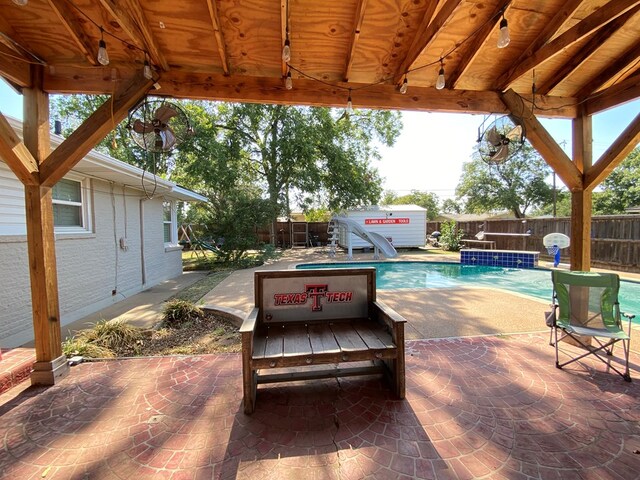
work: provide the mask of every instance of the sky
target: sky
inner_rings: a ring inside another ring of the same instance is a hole
[[[380,146],[381,160],[373,163],[384,180],[383,188],[403,195],[415,190],[433,192],[441,199],[455,198],[455,189],[462,173],[463,163],[470,161],[472,152],[478,136],[478,129],[486,117],[481,115],[409,112],[403,112],[403,131],[392,148]],[[593,157],[595,162],[640,111],[640,99],[595,115],[593,119]],[[562,145],[565,151],[571,156],[571,121],[562,119],[548,119],[540,118],[541,122],[558,143]],[[22,97],[14,92],[4,81],[0,81],[0,110],[3,114],[22,119]]]

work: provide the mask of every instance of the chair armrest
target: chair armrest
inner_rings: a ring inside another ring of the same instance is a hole
[[[623,317],[627,318],[628,320],[628,329],[627,334],[630,338],[631,332],[631,325],[632,321],[635,317],[635,314],[630,314],[623,312],[622,313]]]
[[[393,328],[395,324],[399,324],[406,323],[406,319],[399,314],[393,309],[380,301],[374,301],[373,304],[377,317],[383,321],[391,328]]]
[[[252,333],[255,329],[256,324],[259,311],[259,307],[254,307],[244,320],[240,329],[240,334],[247,333]]]

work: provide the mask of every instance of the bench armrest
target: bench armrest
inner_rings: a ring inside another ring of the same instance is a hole
[[[380,301],[374,301],[373,304],[374,310],[374,314],[375,318],[384,322],[387,326],[393,330],[396,327],[394,326],[406,323],[406,319],[399,314],[393,309],[384,303]]]
[[[252,333],[255,329],[256,324],[259,311],[260,308],[254,307],[244,320],[242,325],[240,328],[240,334],[247,333]]]

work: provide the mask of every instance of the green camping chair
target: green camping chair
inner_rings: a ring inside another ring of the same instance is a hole
[[[631,320],[636,316],[625,313],[621,314],[628,319],[629,324],[626,333],[623,328],[618,300],[618,294],[620,282],[618,274],[552,270],[553,290],[553,310],[547,318],[547,325],[551,327],[550,344],[555,346],[556,354],[556,367],[561,368],[571,363],[593,354],[610,368],[621,376],[627,381],[631,381],[629,370],[629,349],[631,326]],[[559,363],[558,342],[567,337],[569,337],[588,351],[563,363]],[[602,355],[603,351],[610,357],[613,353],[613,347],[618,342],[622,342],[624,350],[624,372],[615,367],[609,359]],[[589,339],[593,339],[598,344],[591,346]],[[559,339],[558,331],[562,332]]]

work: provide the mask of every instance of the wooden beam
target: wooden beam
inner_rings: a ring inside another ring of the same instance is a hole
[[[129,110],[141,100],[152,85],[152,81],[140,77],[121,87],[111,98],[104,103],[78,128],[43,161],[40,166],[40,179],[43,186],[52,186],[57,182],[111,131],[113,127],[126,117]]]
[[[350,41],[345,70],[343,78],[344,82],[348,82],[355,53],[356,47],[358,42],[368,0],[358,0],[354,21],[354,26]]]
[[[345,108],[348,88],[353,88],[353,103],[357,108],[470,113],[507,113],[508,111],[496,92],[488,92],[461,90],[445,90],[439,91],[434,88],[413,86],[407,95],[399,94],[395,85],[381,84],[374,86],[356,83],[344,83],[334,86],[327,85],[303,78],[296,79],[293,90],[286,90],[281,78],[262,78],[235,75],[231,77],[218,74],[201,74],[181,72],[176,69],[162,74],[161,89],[154,91],[154,95],[207,100],[237,102],[239,98],[248,103],[263,103]],[[45,88],[49,93],[72,93],[76,82],[82,85],[83,91],[88,94],[109,94],[114,86],[109,77],[102,69],[79,69],[59,67],[46,77]],[[575,118],[577,101],[572,98],[536,96],[537,114],[551,118]],[[119,70],[125,80],[130,73],[140,74],[136,71]]]
[[[213,30],[222,66],[223,73],[229,76],[229,68],[227,58],[226,45],[222,34],[217,6],[215,0],[207,0],[208,7]]]
[[[419,56],[429,45],[434,39],[438,32],[452,16],[462,0],[446,0],[446,3],[440,9],[431,22],[430,20],[437,5],[436,1],[430,2],[422,22],[414,37],[413,41],[405,58],[396,72],[396,77],[400,78],[409,71]]]
[[[571,193],[571,230],[570,261],[570,269],[574,271],[590,271],[591,263],[591,250],[590,246],[592,213],[592,192],[589,190],[578,190]]]
[[[496,90],[503,90],[523,75],[555,56],[609,22],[640,4],[640,0],[617,0],[597,9],[590,15],[554,39],[537,50],[532,51],[530,55],[516,62],[503,74],[499,77],[495,84]]]
[[[600,184],[636,147],[640,142],[640,113],[635,118],[620,135],[613,144],[609,147],[592,167],[586,171],[584,188],[592,190]]]
[[[520,120],[524,125],[527,139],[541,155],[547,163],[558,175],[568,188],[572,191],[578,190],[582,188],[582,174],[571,161],[558,144],[537,119],[528,106],[523,101],[521,97],[512,90],[510,90],[500,95],[502,100],[513,116]]]
[[[25,197],[26,223],[32,307],[35,341],[36,361],[31,377],[31,384],[53,385],[70,371],[62,350],[61,341],[60,310],[59,306],[52,198],[51,189],[40,185],[25,185]],[[31,66],[32,88],[24,89],[24,116],[23,133],[25,144],[39,165],[50,152],[49,106],[48,95],[42,90],[43,66]]]
[[[84,30],[83,25],[87,21],[81,21],[78,17],[77,11],[70,5],[67,0],[47,0],[50,6],[70,35],[73,41],[91,65],[96,66],[99,64],[97,60],[97,52],[98,50],[96,42],[88,36]]]
[[[20,181],[26,185],[39,185],[38,164],[28,149],[15,132],[6,119],[4,115],[0,114],[0,156]]]
[[[2,55],[0,51],[0,75],[9,81],[22,87],[26,87],[30,85],[29,64],[22,60],[14,59],[6,55]]]
[[[640,58],[640,42],[633,45],[618,57],[611,59],[611,62],[594,77],[588,80],[580,90],[574,95],[579,99],[584,99],[590,96],[605,85],[632,67]]]
[[[281,38],[281,48],[280,53],[282,54],[290,29],[289,20],[289,0],[281,0],[280,30]],[[282,57],[281,54],[281,72],[283,79],[287,75],[289,71],[289,67]]]
[[[632,76],[619,83],[599,92],[593,99],[586,101],[585,106],[588,114],[592,115],[635,99],[640,98],[640,70]]]
[[[455,88],[460,78],[475,59],[488,38],[497,27],[499,27],[499,22],[491,21],[491,19],[497,18],[501,12],[505,12],[507,8],[510,4],[512,0],[501,0],[494,8],[488,18],[480,28],[474,32],[473,37],[467,41],[460,59],[453,71],[447,73],[447,80],[451,88]]]
[[[156,41],[138,0],[99,0],[101,5],[114,17],[135,45],[147,52],[152,62],[164,71],[169,71],[169,65],[161,51]]]
[[[537,85],[537,93],[545,95],[549,94],[554,88],[569,76],[577,69],[591,58],[606,41],[628,22],[640,9],[639,5],[613,20],[595,32],[591,34],[587,41],[580,48],[574,56],[569,61],[565,62],[551,74],[547,80]]]

